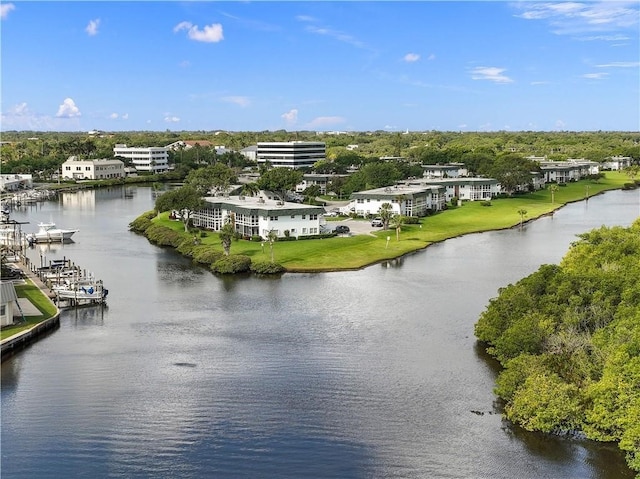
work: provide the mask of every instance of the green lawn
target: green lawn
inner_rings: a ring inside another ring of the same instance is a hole
[[[378,231],[372,235],[360,235],[310,240],[276,242],[273,247],[275,262],[282,264],[288,271],[294,272],[357,269],[384,260],[392,259],[426,247],[430,244],[464,234],[515,227],[520,223],[521,217],[518,211],[522,209],[527,211],[524,221],[530,220],[552,212],[567,203],[584,200],[587,192],[591,196],[607,190],[618,189],[631,180],[624,174],[617,172],[607,172],[606,177],[597,182],[584,180],[559,187],[551,203],[551,193],[548,189],[529,194],[491,200],[491,206],[483,206],[482,202],[466,202],[460,207],[452,208],[421,220],[420,224],[403,226],[397,241],[395,231]],[[232,242],[231,253],[248,255],[255,261],[270,261],[270,252],[268,243],[263,248],[259,242],[240,240]],[[165,213],[155,220],[180,232],[184,232],[183,223],[168,220]],[[201,238],[202,244],[209,244],[221,250],[220,242],[217,233],[207,232],[207,237]],[[387,245],[387,235],[391,238]]]
[[[15,325],[4,328],[0,331],[0,340],[4,339],[11,336],[28,329],[45,320],[53,317],[58,311],[56,307],[42,291],[34,284],[27,279],[27,283],[23,285],[16,285],[15,287],[18,297],[23,298],[28,298],[33,304],[42,314],[38,316],[31,316],[25,317],[26,321]]]

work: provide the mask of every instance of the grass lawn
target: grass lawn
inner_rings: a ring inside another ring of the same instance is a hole
[[[568,203],[585,199],[587,193],[591,196],[607,190],[618,189],[631,180],[622,172],[606,172],[606,177],[598,181],[584,180],[558,187],[552,203],[550,190],[546,189],[534,193],[491,200],[491,206],[483,206],[482,202],[466,202],[460,207],[452,208],[421,220],[420,224],[403,226],[397,240],[395,230],[378,231],[371,235],[360,235],[309,240],[276,242],[273,246],[274,261],[281,264],[290,272],[342,270],[356,269],[385,260],[396,258],[408,253],[424,248],[433,243],[465,234],[514,227],[521,222],[520,210],[526,210],[524,222],[550,213]],[[263,246],[258,242],[239,240],[232,243],[231,253],[248,255],[255,261],[271,261],[270,244]],[[201,242],[221,250],[220,241],[216,233],[208,232]],[[177,231],[184,232],[183,223],[168,220],[167,214],[153,220],[159,221]]]
[[[4,328],[0,331],[0,340],[4,339],[11,336],[28,329],[47,319],[51,318],[57,314],[57,308],[41,290],[32,282],[28,280],[25,285],[16,285],[15,287],[18,297],[23,298],[28,298],[33,304],[42,314],[37,316],[31,316],[25,317],[26,321],[15,325]]]

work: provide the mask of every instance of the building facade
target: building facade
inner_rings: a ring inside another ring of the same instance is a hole
[[[289,142],[261,142],[257,143],[256,158],[258,165],[269,164],[274,167],[298,168],[311,167],[318,161],[326,159],[326,147],[324,142],[314,142],[293,141]]]
[[[33,185],[33,178],[31,174],[2,174],[0,177],[0,191],[4,192],[7,191],[17,191],[27,189],[31,189]]]
[[[138,172],[161,173],[168,171],[168,151],[166,147],[129,147],[125,144],[117,144],[114,148],[114,156],[124,158],[131,161],[132,164]]]
[[[446,200],[447,202],[454,198],[465,201],[484,201],[489,200],[499,194],[501,190],[498,180],[491,178],[471,177],[465,178],[454,178],[432,179],[424,180],[426,184],[433,185],[437,185],[446,188]]]
[[[228,218],[233,218],[235,231],[247,239],[258,235],[265,239],[272,230],[280,237],[286,237],[288,232],[289,237],[310,236],[319,235],[324,221],[323,215],[325,211],[323,207],[285,202],[266,198],[262,196],[255,197],[241,196],[231,196],[227,197],[205,197],[206,204],[205,208],[196,212],[192,216],[194,226],[218,232],[224,225]]]
[[[377,215],[383,204],[387,203],[391,205],[393,213],[405,216],[415,216],[419,217],[427,215],[431,211],[441,211],[445,205],[445,188],[440,186],[421,184],[399,184],[394,186],[379,188],[353,193],[349,204],[341,209],[341,212],[348,214],[353,213],[364,217]]]
[[[125,178],[124,164],[121,160],[111,159],[81,160],[75,157],[71,157],[61,165],[62,179],[85,180],[93,180],[115,178]]]

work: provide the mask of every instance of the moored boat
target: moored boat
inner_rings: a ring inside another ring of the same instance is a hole
[[[38,232],[27,235],[27,239],[30,243],[41,242],[65,242],[70,241],[73,235],[80,230],[74,229],[66,229],[58,228],[55,223],[51,222],[46,223],[39,223],[39,228]]]

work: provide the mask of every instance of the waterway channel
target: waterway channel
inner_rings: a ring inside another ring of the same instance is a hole
[[[615,445],[528,433],[503,421],[492,390],[497,368],[476,344],[472,326],[498,289],[535,271],[543,263],[558,263],[578,234],[603,225],[629,226],[640,214],[639,192],[614,191],[563,208],[552,215],[510,230],[469,235],[440,243],[404,258],[355,271],[312,274],[286,274],[278,278],[218,277],[168,249],[159,248],[128,230],[128,223],[153,206],[152,188],[131,186],[62,194],[55,200],[27,206],[11,213],[27,232],[36,230],[38,221],[55,221],[60,227],[80,229],[71,244],[38,246],[28,252],[35,264],[66,257],[104,281],[109,291],[108,306],[72,309],[62,312],[60,329],[2,364],[2,478],[38,478],[72,477],[117,478],[568,478],[621,479],[633,477]]]

